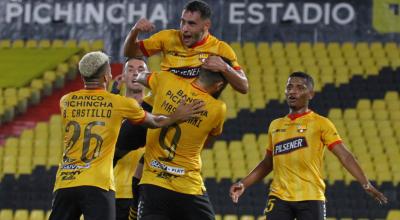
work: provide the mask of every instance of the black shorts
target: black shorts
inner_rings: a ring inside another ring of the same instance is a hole
[[[268,220],[294,220],[295,218],[298,220],[326,220],[326,209],[325,202],[317,200],[297,201],[285,201],[278,198],[274,196],[270,196],[267,202],[267,206],[264,212]]]
[[[192,195],[180,193],[156,186],[148,184],[144,184],[140,186],[140,197],[138,209],[138,220],[174,220],[178,219],[193,220],[215,220],[215,215],[207,193],[203,195]]]
[[[128,220],[129,218],[129,213],[130,207],[132,203],[132,199],[120,199],[118,198],[114,201],[116,201],[116,220]]]
[[[107,191],[97,187],[91,186],[78,186],[80,187],[75,187],[59,189],[54,192],[53,199],[52,209],[51,214],[49,220],[79,220],[81,215],[83,214],[85,220],[115,220],[115,192],[111,190]]]

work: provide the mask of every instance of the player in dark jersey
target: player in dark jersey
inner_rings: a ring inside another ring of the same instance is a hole
[[[290,110],[287,116],[275,120],[269,125],[267,148],[265,157],[251,173],[239,182],[232,185],[230,191],[233,202],[237,203],[239,198],[248,187],[257,182],[273,171],[273,179],[270,189],[266,214],[268,220],[319,220],[325,219],[325,186],[322,174],[322,164],[325,147],[336,155],[343,165],[361,185],[365,191],[380,203],[387,203],[387,198],[372,186],[353,155],[349,152],[343,143],[335,127],[330,120],[310,110],[308,105],[314,94],[313,89],[314,85],[313,80],[308,74],[301,72],[295,72],[290,75],[286,87],[286,99]]]
[[[137,186],[138,180],[141,176],[141,172],[136,173],[136,168],[138,171],[142,171],[143,162],[139,162],[144,152],[144,148],[146,137],[147,128],[143,126],[133,124],[126,119],[121,126],[120,132],[118,136],[114,158],[114,170],[116,193],[116,212],[117,220],[123,220],[134,219],[136,218],[138,199],[138,192],[137,187],[132,187],[133,183]],[[125,96],[136,100],[140,104],[142,104],[144,93],[144,86],[137,82],[136,81],[139,72],[148,71],[147,65],[144,60],[137,58],[131,58],[125,63],[123,73],[116,78],[113,87],[113,93],[120,93],[120,88],[122,84],[125,85]]]
[[[50,220],[78,220],[83,213],[85,220],[115,220],[115,192],[112,164],[116,141],[122,120],[127,119],[134,123],[142,123],[147,126],[154,128],[167,126],[183,120],[191,119],[193,115],[201,111],[202,103],[186,104],[182,102],[176,112],[168,116],[162,115],[155,115],[145,112],[134,99],[112,94],[106,91],[107,84],[111,78],[111,70],[108,56],[101,52],[92,52],[85,55],[79,62],[79,69],[84,82],[84,89],[66,94],[60,99],[60,105],[64,130],[65,149],[56,176],[54,195]]]

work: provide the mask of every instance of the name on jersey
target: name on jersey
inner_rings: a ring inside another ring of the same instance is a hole
[[[160,169],[169,173],[177,175],[184,175],[185,173],[185,169],[183,168],[175,167],[166,165],[156,160],[152,160],[150,166],[157,169]]]
[[[306,141],[305,137],[295,137],[297,138],[293,138],[282,141],[274,145],[274,155],[276,155],[288,153],[308,146]]]
[[[188,68],[170,68],[169,71],[181,77],[186,78],[193,78],[198,76],[200,71],[200,67],[190,67]]]
[[[168,90],[165,95],[170,99],[168,100],[164,100],[161,106],[164,110],[171,114],[172,113],[176,111],[176,107],[180,102],[182,99],[186,99],[186,103],[191,103],[197,99],[190,97],[181,90],[174,92],[170,90]],[[195,117],[197,118],[192,118],[186,121],[185,123],[187,123],[197,127],[200,127],[202,121],[204,120],[199,117]],[[198,116],[207,117],[209,112],[205,110],[198,113]]]
[[[111,102],[105,101],[103,96],[85,96],[73,95],[70,100],[66,101],[63,103],[64,107],[70,107],[74,108],[71,112],[71,116],[69,117],[93,117],[110,118],[112,113],[111,108],[112,110],[113,106]],[[64,109],[63,116],[64,118],[68,115]]]

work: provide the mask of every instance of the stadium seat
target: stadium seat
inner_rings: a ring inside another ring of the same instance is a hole
[[[400,218],[400,209],[396,209],[398,210],[391,210],[389,211],[387,216],[386,219],[387,220],[399,220]]]
[[[28,210],[24,209],[17,209],[15,212],[14,216],[14,220],[28,220],[29,214]]]
[[[43,210],[32,210],[30,213],[30,215],[29,220],[45,220],[45,214]]]

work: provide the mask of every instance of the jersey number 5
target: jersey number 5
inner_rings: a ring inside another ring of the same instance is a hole
[[[96,134],[91,131],[94,126],[105,126],[105,122],[93,121],[92,120],[85,128],[84,133],[82,150],[81,161],[88,163],[99,156],[101,148],[103,143],[103,139],[100,135]],[[73,133],[71,138],[67,141],[67,145],[63,155],[63,163],[67,163],[75,161],[75,159],[69,158],[68,155],[69,152],[80,138],[81,128],[79,123],[75,121],[70,121],[66,126],[65,131],[68,132],[73,126]],[[94,152],[92,157],[88,159],[87,155],[89,150],[90,144],[91,139],[94,139],[96,141],[96,145],[93,152]]]
[[[167,151],[168,154],[167,157],[160,157],[158,158],[162,161],[168,161],[166,162],[172,161],[175,155],[176,150],[181,134],[181,129],[178,124],[175,124],[167,127],[163,127],[161,130],[159,138],[159,143],[162,148]],[[166,142],[165,144],[165,139],[168,131],[170,128],[174,128],[175,130],[175,132],[171,141],[171,146],[167,146]]]

